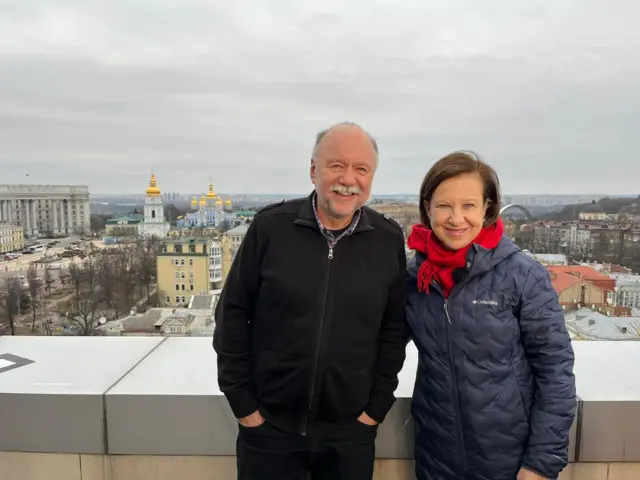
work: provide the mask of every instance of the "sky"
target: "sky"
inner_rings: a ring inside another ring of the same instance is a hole
[[[474,150],[498,171],[505,194],[640,193],[640,164],[636,142],[640,129],[640,2],[633,0],[556,0],[507,2],[503,0],[351,0],[233,0],[82,0],[0,0],[0,183],[87,184],[93,193],[142,193],[153,171],[163,192],[202,192],[211,180],[219,193],[306,193],[310,190],[309,161],[316,132],[341,121],[357,121],[378,140],[381,163],[374,182],[373,194],[416,193],[424,175],[438,158],[458,149]]]

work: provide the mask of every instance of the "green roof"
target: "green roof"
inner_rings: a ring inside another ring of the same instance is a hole
[[[134,214],[128,215],[117,216],[110,219],[106,221],[106,225],[134,224],[142,222],[144,216],[140,214]]]

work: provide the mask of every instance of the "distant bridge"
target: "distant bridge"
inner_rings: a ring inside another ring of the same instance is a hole
[[[524,213],[528,221],[534,221],[534,217],[528,209],[521,205],[515,204],[511,204],[504,206],[500,211],[500,215],[502,216],[507,210],[512,209],[516,209]]]

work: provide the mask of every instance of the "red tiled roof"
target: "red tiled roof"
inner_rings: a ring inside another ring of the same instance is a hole
[[[551,277],[552,284],[556,292],[559,294],[568,288],[573,285],[579,284],[581,281],[581,279],[573,276],[560,270],[552,270],[552,267],[547,267]]]
[[[550,266],[546,268],[551,273],[561,273],[591,282],[600,289],[612,291],[615,285],[615,281],[607,275],[597,271],[590,267],[584,266]],[[568,283],[567,287],[572,284]]]

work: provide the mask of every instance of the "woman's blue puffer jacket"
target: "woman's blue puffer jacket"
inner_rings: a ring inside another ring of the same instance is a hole
[[[419,357],[412,407],[416,437],[416,473],[418,480],[513,480],[522,466],[548,478],[555,478],[567,463],[569,433],[576,407],[575,379],[573,373],[574,356],[563,313],[545,268],[520,250],[511,240],[504,236],[496,249],[490,251],[473,244],[469,254],[467,274],[454,288],[446,302],[437,284],[431,284],[429,294],[417,292],[417,272],[425,257],[419,253],[409,263],[407,316]]]

